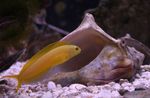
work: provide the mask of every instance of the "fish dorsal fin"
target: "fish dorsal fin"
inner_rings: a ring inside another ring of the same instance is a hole
[[[51,50],[57,47],[65,45],[68,45],[70,43],[59,41],[57,42],[53,42],[55,43],[50,44],[42,49],[33,56],[32,55],[31,60],[30,58],[28,62],[27,60],[27,62],[24,66],[20,73],[24,72],[25,70],[37,60]]]

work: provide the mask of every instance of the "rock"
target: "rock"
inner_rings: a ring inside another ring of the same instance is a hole
[[[98,96],[103,98],[103,97],[107,98],[111,98],[112,96],[112,94],[110,90],[101,90],[101,91],[98,95]],[[117,97],[116,95],[115,97]]]
[[[50,81],[50,83],[49,81],[47,85],[48,89],[48,90],[55,89],[56,88],[56,84],[54,82]]]
[[[118,92],[121,88],[121,85],[117,83],[112,82],[110,83],[109,83],[114,90],[118,90]]]
[[[85,85],[79,84],[73,84],[69,86],[70,89],[74,89],[78,90],[86,87]]]
[[[133,85],[137,88],[143,88],[143,86],[141,82],[142,81],[138,81],[141,79],[136,79],[133,83]]]
[[[147,72],[142,73],[141,77],[146,79],[150,79],[150,72],[147,71]]]
[[[46,94],[45,92],[41,98],[53,98],[52,93],[50,92],[46,92]]]
[[[126,82],[120,85],[124,88],[122,89],[124,89],[130,92],[135,90],[135,87],[130,83]]]
[[[64,92],[63,89],[59,88],[55,88],[57,89],[52,90],[52,94],[54,98],[58,98],[56,97],[60,96],[60,94],[62,94]]]
[[[130,33],[130,35],[142,42],[150,46],[150,38],[149,40],[150,32],[149,34],[150,28],[149,29],[150,22],[149,13],[150,7],[149,9],[150,3],[150,1],[144,0],[146,1],[136,0],[100,0],[99,5],[96,9],[91,11],[92,15],[93,13],[99,26],[101,26],[107,33],[108,31],[110,35],[116,37],[124,35],[127,33]]]
[[[117,91],[112,91],[112,93],[111,91],[112,97],[116,98],[114,97],[121,97],[120,93]]]
[[[88,91],[94,94],[100,93],[98,92],[100,91],[97,86],[90,86],[86,89],[90,90]]]
[[[36,92],[31,92],[29,95],[29,96],[37,98],[37,97],[41,97],[43,94],[44,93]]]
[[[150,66],[149,65],[145,65],[140,67],[145,71],[150,71]]]
[[[28,97],[30,96],[23,94],[21,94],[17,97],[20,98],[35,98],[33,97]]]
[[[96,98],[94,97],[95,95],[94,94],[86,92],[83,92],[79,95],[77,96],[80,96],[82,98]]]

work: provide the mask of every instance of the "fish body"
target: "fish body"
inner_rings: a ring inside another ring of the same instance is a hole
[[[2,77],[5,78],[5,77],[8,78],[14,78],[18,80],[18,81],[17,92],[18,90],[21,86],[22,83],[28,83],[33,81],[44,74],[50,69],[56,66],[65,62],[70,59],[79,54],[81,50],[78,46],[72,45],[60,44],[61,46],[54,44],[49,46],[44,49],[43,49],[29,60],[24,66],[18,75],[6,76]],[[53,47],[52,49],[48,51],[48,49],[46,49],[51,47]],[[54,48],[55,47],[57,48]]]
[[[46,72],[50,69],[56,66],[57,65],[58,65],[65,62],[66,61],[75,56],[78,54],[79,54],[80,50],[75,50],[80,48],[74,45],[64,45],[59,47],[58,47],[50,51],[43,56],[39,58],[41,59],[36,60],[36,62],[35,62],[30,66],[24,70],[21,71],[20,74],[18,78],[24,82],[29,82],[33,80],[40,75],[45,73]]]

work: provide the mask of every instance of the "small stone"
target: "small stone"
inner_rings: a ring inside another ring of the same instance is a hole
[[[23,94],[21,94],[17,97],[20,98],[32,98],[30,96]]]
[[[121,88],[120,84],[116,83],[113,85],[112,84],[112,88],[114,88],[116,90],[120,90]]]
[[[57,84],[57,88],[62,89],[62,88],[61,84]]]
[[[65,91],[61,90],[63,89],[57,88],[53,90],[52,89],[52,94],[54,98],[56,98]]]
[[[141,69],[146,71],[150,71],[150,65],[145,65],[141,66]]]
[[[130,92],[135,90],[135,87],[130,83],[126,82],[120,85],[122,86],[124,90],[126,90],[130,91]]]
[[[136,78],[140,78],[141,77],[139,73],[137,73],[136,76]]]
[[[47,85],[48,89],[48,90],[55,89],[56,88],[56,84],[54,82],[50,81],[50,83],[49,81]]]
[[[94,95],[94,94],[86,92],[82,92],[79,96],[81,96],[81,98],[95,98]]]
[[[109,90],[112,88],[111,85],[107,84],[106,83],[103,87],[102,85],[102,89]]]
[[[119,92],[117,91],[113,91],[111,92],[112,96],[113,97],[115,98],[121,96]]]
[[[134,82],[133,80],[133,84],[136,88],[140,88],[144,85],[141,85],[141,83],[138,78],[138,81],[137,78]]]
[[[112,96],[110,90],[101,90],[99,94],[97,95],[101,98],[111,98]]]
[[[120,79],[119,83],[121,84],[125,82],[130,82],[126,79]]]
[[[44,94],[43,95],[41,98],[52,98],[53,97],[51,92],[47,92]]]
[[[33,92],[29,94],[31,97],[41,97],[42,95],[42,94],[34,92]]]
[[[150,79],[150,72],[146,71],[148,72],[143,72],[141,76],[143,78]]]
[[[131,86],[133,84],[126,82],[125,82],[121,84],[121,86],[126,87],[127,86]]]
[[[90,86],[88,87],[87,87],[89,91],[90,92],[94,94],[100,93],[99,92],[99,90],[97,86]]]
[[[77,90],[87,87],[85,85],[79,84],[72,84],[68,87],[71,89],[77,89]]]
[[[65,91],[68,91],[69,89],[69,87],[63,87],[64,92]]]
[[[79,91],[75,89],[71,89],[71,90],[66,91],[62,94],[63,96],[74,95],[74,96],[79,94]]]

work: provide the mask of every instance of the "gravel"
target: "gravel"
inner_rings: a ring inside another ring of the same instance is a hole
[[[123,98],[122,93],[127,91],[130,92],[134,91],[137,89],[150,89],[150,66],[148,65],[145,65],[141,66],[142,70],[141,74],[137,74],[135,79],[133,80],[135,81],[129,82],[128,80],[124,79],[120,79],[119,83],[113,82],[104,85],[92,86],[87,86],[80,84],[72,84],[69,86],[63,87],[59,84],[55,84],[54,82],[50,81],[46,84],[37,83],[31,84],[26,84],[22,85],[22,86],[16,94],[15,89],[15,88],[17,84],[16,80],[12,79],[8,79],[8,85],[10,86],[0,85],[0,98]],[[8,70],[3,73],[0,74],[0,78],[2,76],[14,74],[18,74],[25,62],[17,62]]]

